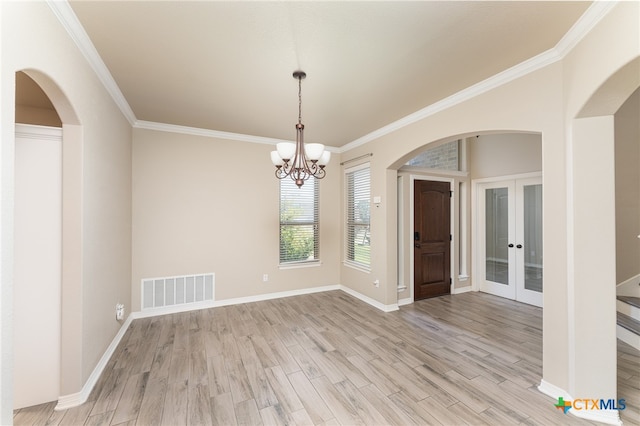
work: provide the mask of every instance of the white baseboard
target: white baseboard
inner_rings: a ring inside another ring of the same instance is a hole
[[[544,394],[553,398],[557,400],[560,396],[561,397],[567,400],[572,400],[572,399],[568,392],[542,379],[540,384],[537,389]]]
[[[624,281],[616,286],[616,295],[619,296],[640,297],[640,274],[630,278]]]
[[[411,304],[414,302],[413,299],[409,298],[405,298],[403,299],[399,299],[398,302],[398,306],[403,306]]]
[[[64,410],[81,405],[86,402],[91,392],[101,375],[109,360],[112,356],[134,318],[134,314],[132,312],[122,325],[89,377],[85,383],[81,391],[73,394],[60,396],[58,399],[58,403],[55,408],[56,411]]]
[[[385,312],[390,312],[398,310],[398,304],[386,305],[345,286],[338,284],[311,288],[265,294],[217,301],[151,309],[131,313],[109,345],[80,392],[59,397],[55,410],[57,411],[64,410],[78,406],[86,402],[93,389],[132,321],[136,319],[203,309],[262,301],[336,290],[341,290],[372,306]]]
[[[339,289],[350,295],[357,298],[362,301],[372,306],[385,312],[390,312],[399,310],[398,303],[387,305],[381,303],[348,287],[341,285]]]
[[[603,423],[622,426],[618,410],[578,410],[570,409],[568,413],[580,418]],[[561,397],[567,401],[572,401],[573,399],[569,393],[562,389],[543,380],[541,380],[538,390],[542,393],[551,397],[556,401]],[[552,407],[552,408],[556,409],[558,408]]]
[[[474,291],[471,285],[467,285],[469,286],[466,286],[458,288],[453,288],[451,293],[452,295],[465,293],[468,292]]]
[[[270,300],[295,296],[342,289],[342,285],[330,285],[326,286],[317,287],[264,294],[259,295],[236,298],[188,304],[146,309],[142,311],[134,312],[134,319],[151,317],[161,315],[171,314],[198,310],[226,306]]]

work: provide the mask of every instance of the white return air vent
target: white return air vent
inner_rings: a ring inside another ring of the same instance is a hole
[[[192,275],[158,278],[148,278],[142,280],[142,310],[165,307],[176,307],[181,305],[196,304],[201,304],[204,302],[213,302],[215,293],[215,273]]]

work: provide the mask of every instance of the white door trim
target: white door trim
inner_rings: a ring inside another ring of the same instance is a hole
[[[471,215],[471,225],[473,238],[471,247],[472,263],[471,267],[472,273],[472,281],[471,286],[473,291],[479,291],[482,278],[482,266],[480,261],[480,257],[485,250],[481,246],[480,234],[484,228],[484,224],[479,223],[482,216],[479,212],[479,198],[482,191],[481,185],[488,183],[499,182],[507,180],[513,180],[537,178],[542,178],[542,172],[531,172],[529,173],[516,174],[476,179],[472,179],[471,184],[471,204],[472,208]]]

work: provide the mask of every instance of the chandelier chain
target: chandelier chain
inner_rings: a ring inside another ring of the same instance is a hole
[[[301,95],[301,84],[302,76],[300,76],[298,77],[299,85],[298,95],[299,101],[299,110],[298,123],[301,123],[301,110],[302,106]]]

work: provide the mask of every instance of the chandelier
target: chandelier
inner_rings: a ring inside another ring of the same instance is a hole
[[[306,78],[306,73],[302,71],[295,71],[292,76],[298,80],[298,91],[299,109],[298,122],[295,126],[296,130],[296,143],[284,142],[276,144],[277,151],[271,151],[271,161],[276,166],[275,176],[280,179],[290,177],[299,188],[312,176],[318,179],[322,179],[326,173],[324,169],[330,159],[331,153],[325,149],[324,145],[316,143],[308,144],[304,145],[304,126],[301,122],[301,83],[302,79]]]

